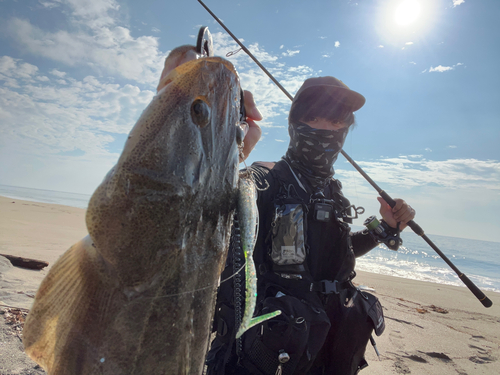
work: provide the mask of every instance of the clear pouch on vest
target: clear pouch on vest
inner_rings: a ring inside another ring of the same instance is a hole
[[[304,223],[304,210],[302,204],[283,204],[275,206],[275,216],[272,225],[272,242],[271,257],[273,262],[278,265],[293,265],[302,264],[306,258]]]

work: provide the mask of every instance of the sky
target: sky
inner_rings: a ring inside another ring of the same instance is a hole
[[[496,215],[500,210],[500,76],[498,69],[500,3],[496,0],[310,0],[256,0],[250,1],[206,0],[207,5],[282,84],[293,95],[306,78],[331,74],[366,97],[366,105],[356,113],[357,124],[348,136],[344,149],[390,196],[405,199],[418,212],[415,220],[429,236],[433,234],[500,242],[500,226]],[[195,43],[199,27],[208,26],[213,37],[216,55],[223,56],[239,47],[196,0],[171,1],[69,0],[0,0],[0,184],[32,188],[91,194],[119,157],[128,133],[154,95],[165,57],[176,46]],[[247,161],[278,161],[288,147],[287,115],[291,102],[243,52],[239,51],[229,58],[238,70],[243,88],[251,91],[264,118],[260,123],[264,135]],[[335,165],[336,177],[342,181],[345,195],[357,206],[363,206],[367,212],[354,222],[360,226],[369,215],[378,215],[377,193],[341,155]]]

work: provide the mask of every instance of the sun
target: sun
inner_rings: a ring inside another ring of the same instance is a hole
[[[375,29],[379,36],[380,45],[394,45],[400,48],[405,46],[409,42],[417,43],[431,34],[442,14],[440,3],[442,2],[434,0],[384,0],[378,2],[379,6],[376,7],[375,20]]]
[[[403,0],[397,7],[395,11],[394,16],[395,21],[398,25],[403,26],[409,25],[417,20],[420,14],[421,7],[418,0]]]

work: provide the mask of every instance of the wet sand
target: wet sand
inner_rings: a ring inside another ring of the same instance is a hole
[[[374,293],[382,302],[386,319],[386,329],[383,335],[375,338],[381,356],[379,361],[373,348],[368,344],[366,355],[369,366],[360,374],[500,374],[500,293],[486,292],[494,305],[486,310],[467,288],[423,282],[363,272],[359,272],[354,282],[375,289]],[[0,256],[0,304],[29,309],[38,286],[50,267],[68,248],[86,235],[85,210],[71,207],[0,197],[0,253],[48,261],[50,266],[40,271],[26,270],[12,266],[6,258]],[[43,374],[42,370],[24,354],[21,341],[22,332],[16,330],[15,324],[7,324],[13,320],[13,310],[0,314],[0,374]],[[7,308],[0,306],[0,312]]]

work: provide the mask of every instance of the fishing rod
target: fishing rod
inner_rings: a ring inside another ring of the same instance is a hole
[[[449,259],[425,234],[422,228],[415,222],[411,219],[407,224],[416,234],[424,239],[431,247],[448,265],[458,276],[459,278],[469,289],[484,306],[488,308],[492,306],[492,302],[473,282],[452,263]],[[293,97],[272,75],[255,57],[209,8],[204,4],[202,0],[197,0],[224,29],[233,39],[262,70],[282,91],[289,99],[293,101]],[[342,154],[351,164],[375,189],[384,200],[389,204],[391,208],[395,206],[396,202],[368,176],[358,164],[343,150],[340,150]]]

